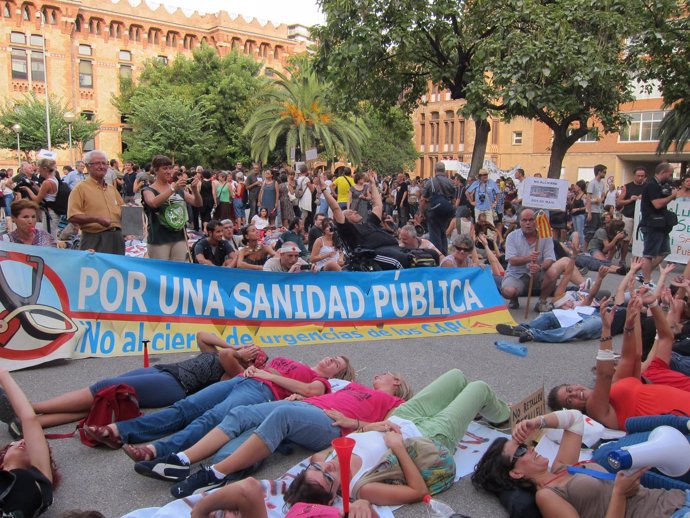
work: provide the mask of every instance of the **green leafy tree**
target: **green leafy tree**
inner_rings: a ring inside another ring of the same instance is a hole
[[[644,17],[649,22],[636,34],[631,37],[631,59],[640,79],[647,82],[650,87],[655,83],[659,84],[666,108],[671,108],[660,125],[658,153],[667,152],[675,142],[677,152],[682,151],[690,139],[690,1],[668,0],[643,0]]]
[[[620,110],[620,104],[632,100],[631,70],[626,61],[626,38],[638,30],[642,21],[638,0],[570,0],[566,1],[512,0],[510,7],[495,13],[498,28],[491,38],[483,41],[479,52],[486,60],[484,79],[470,85],[480,100],[489,97],[500,99],[505,107],[504,116],[506,120],[518,116],[536,119],[549,127],[553,132],[548,177],[560,178],[563,158],[570,147],[589,132],[600,127],[606,132],[616,132],[628,120]]]
[[[38,150],[47,147],[45,107],[45,101],[33,94],[26,95],[21,101],[7,101],[0,110],[0,148],[16,149],[16,134],[12,128],[16,124],[21,125],[20,146],[25,152]],[[68,107],[51,96],[49,102],[49,111],[51,144],[53,148],[67,148],[69,144],[68,124],[64,121],[64,114],[69,111]],[[88,121],[83,117],[78,117],[72,124],[72,141],[74,146],[78,146],[96,136],[101,122],[97,120]]]
[[[413,141],[413,127],[411,119],[398,108],[390,108],[382,112],[369,106],[363,117],[365,124],[369,130],[369,135],[365,140],[362,147],[362,165],[375,170],[384,177],[398,172],[413,170],[415,161],[418,156]]]
[[[169,95],[165,97],[145,99],[138,97],[132,103],[132,114],[128,119],[133,131],[123,134],[123,140],[128,146],[122,158],[142,163],[150,161],[151,157],[157,154],[167,155],[175,162],[182,157],[190,163],[203,163],[211,150],[210,144],[215,137],[210,127],[210,119],[207,108],[201,103],[195,103],[190,100]]]
[[[266,90],[260,99],[261,103],[252,115],[245,128],[245,134],[250,136],[251,153],[253,158],[265,162],[280,140],[285,139],[285,158],[289,159],[292,147],[296,149],[297,157],[301,158],[307,150],[314,148],[330,157],[345,157],[358,165],[361,160],[361,146],[369,132],[360,119],[352,119],[338,115],[329,107],[326,98],[328,87],[319,81],[312,70],[297,71],[290,78],[277,71],[273,72],[278,78],[274,83],[273,88]]]
[[[319,42],[315,65],[316,71],[329,79],[340,94],[340,102],[347,107],[356,106],[357,101],[366,100],[383,109],[398,105],[407,115],[416,108],[431,82],[448,90],[454,100],[467,100],[467,90],[470,83],[483,80],[485,56],[480,52],[481,42],[492,37],[496,29],[495,12],[503,8],[505,0],[479,0],[469,1],[447,0],[322,0],[321,5],[327,20],[325,25],[314,29],[313,35]],[[487,120],[493,111],[503,109],[499,104],[489,102],[489,98],[478,98],[481,88],[475,88],[473,98],[463,108],[464,115],[475,120],[476,132],[471,169],[476,172],[483,162],[490,127]]]
[[[156,61],[147,63],[136,84],[129,81],[121,82],[120,96],[114,97],[113,102],[120,112],[126,115],[128,120],[137,121],[137,111],[148,106],[147,100],[175,98],[185,102],[187,109],[178,111],[178,116],[186,117],[192,107],[196,107],[204,116],[204,142],[199,142],[199,147],[177,154],[180,162],[199,160],[205,165],[213,167],[222,167],[235,160],[248,161],[250,156],[248,139],[242,134],[242,130],[258,102],[258,96],[266,87],[267,81],[260,74],[262,65],[245,56],[232,52],[222,57],[211,47],[203,45],[193,50],[191,58],[180,55],[167,66]],[[131,142],[135,141],[144,129],[140,126],[132,129]],[[187,124],[183,119],[177,122],[170,120],[171,125]],[[201,158],[194,158],[201,152]]]

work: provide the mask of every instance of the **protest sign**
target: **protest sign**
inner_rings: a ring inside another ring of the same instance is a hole
[[[675,213],[678,218],[678,223],[671,231],[669,235],[671,253],[666,257],[666,261],[682,264],[687,264],[690,254],[690,198],[678,198],[673,200],[667,205],[667,209]],[[640,228],[641,212],[641,202],[637,201],[635,205],[633,241],[633,247],[632,254],[640,258],[643,254],[643,242],[644,234]]]
[[[523,206],[533,208],[538,208],[550,210],[565,210],[566,206],[569,183],[565,180],[546,178],[527,177],[523,182],[522,188]]]
[[[510,427],[511,429],[518,423],[523,420],[537,417],[546,414],[546,409],[544,393],[544,389],[543,386],[520,401],[510,406]]]
[[[196,351],[196,331],[217,333],[233,345],[254,343],[263,347],[442,336],[493,332],[498,322],[513,322],[488,270],[477,268],[427,268],[375,273],[330,272],[286,274],[243,270],[2,243],[0,251],[0,302],[5,309],[0,313],[0,365],[12,369],[44,362],[45,358],[131,355],[142,354],[142,339],[150,340],[150,353]]]

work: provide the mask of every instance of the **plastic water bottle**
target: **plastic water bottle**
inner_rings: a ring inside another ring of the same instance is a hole
[[[423,500],[427,508],[428,516],[432,518],[449,518],[453,516],[457,516],[452,508],[446,504],[436,499],[432,499],[430,495],[426,495]]]
[[[494,343],[498,349],[511,354],[522,357],[526,357],[528,354],[528,350],[526,346],[520,344],[504,341],[498,341]]]

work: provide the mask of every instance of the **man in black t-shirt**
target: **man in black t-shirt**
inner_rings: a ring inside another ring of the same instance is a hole
[[[399,247],[397,239],[383,228],[382,224],[383,204],[380,193],[376,184],[376,179],[373,175],[368,178],[371,196],[372,209],[365,220],[356,210],[342,210],[336,200],[326,187],[325,177],[320,174],[319,179],[320,186],[333,213],[333,217],[339,236],[348,249],[352,251],[359,247],[376,251],[375,261],[383,270],[406,268],[410,266],[410,259],[409,254]]]
[[[215,220],[211,220],[207,224],[208,237],[203,238],[196,242],[194,246],[194,259],[200,264],[220,266],[229,266],[228,261],[231,261],[231,255],[234,251],[233,246],[227,241],[223,239],[223,227],[219,221]]]
[[[645,283],[651,281],[651,273],[670,252],[670,239],[669,235],[672,228],[667,225],[666,213],[668,212],[667,205],[677,197],[677,190],[668,183],[673,175],[673,167],[665,162],[658,165],[655,170],[655,176],[645,184],[642,194],[641,203],[641,229],[644,237],[643,246],[642,271]]]
[[[633,181],[626,184],[622,187],[617,198],[617,205],[621,207],[621,211],[624,223],[624,230],[626,234],[622,242],[620,254],[621,258],[620,264],[625,266],[626,262],[626,257],[633,239],[635,205],[636,201],[641,199],[642,193],[647,176],[647,171],[643,166],[637,166],[633,172]]]

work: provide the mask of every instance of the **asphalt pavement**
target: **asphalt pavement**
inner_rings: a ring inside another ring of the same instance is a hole
[[[494,346],[495,339],[509,339],[492,334],[450,337],[409,339],[355,343],[266,348],[269,356],[282,355],[312,364],[325,355],[348,355],[357,370],[358,382],[370,384],[375,374],[387,371],[401,372],[417,391],[451,368],[460,368],[470,379],[482,379],[489,383],[506,402],[517,402],[544,384],[546,391],[553,385],[565,382],[593,383],[592,372],[598,341],[558,344],[528,343],[528,356],[523,358],[500,351]],[[108,517],[120,516],[137,508],[161,506],[173,499],[168,493],[169,483],[142,477],[134,472],[133,463],[122,451],[88,448],[75,438],[52,440],[51,445],[63,478],[55,494],[55,503],[44,516],[51,518],[73,509],[98,510]],[[61,361],[13,373],[16,379],[33,402],[86,386],[95,381],[141,367],[141,357],[120,358]],[[466,477],[438,497],[459,512],[475,518],[502,518],[508,516],[495,498],[476,492]],[[257,474],[257,478],[274,478],[305,457],[309,453],[298,449],[289,456],[277,454],[268,460]],[[403,506],[394,515],[399,518],[427,516],[421,504]],[[177,361],[186,355],[151,356],[152,363]],[[612,275],[605,279],[604,287],[612,292],[623,277]],[[523,320],[525,299],[521,299],[522,309],[513,311],[513,317],[519,322]],[[74,425],[64,425],[49,432],[65,432],[74,429]],[[3,426],[0,441],[10,441],[10,437]],[[613,342],[619,347],[620,337]],[[530,318],[538,316],[530,310]]]

